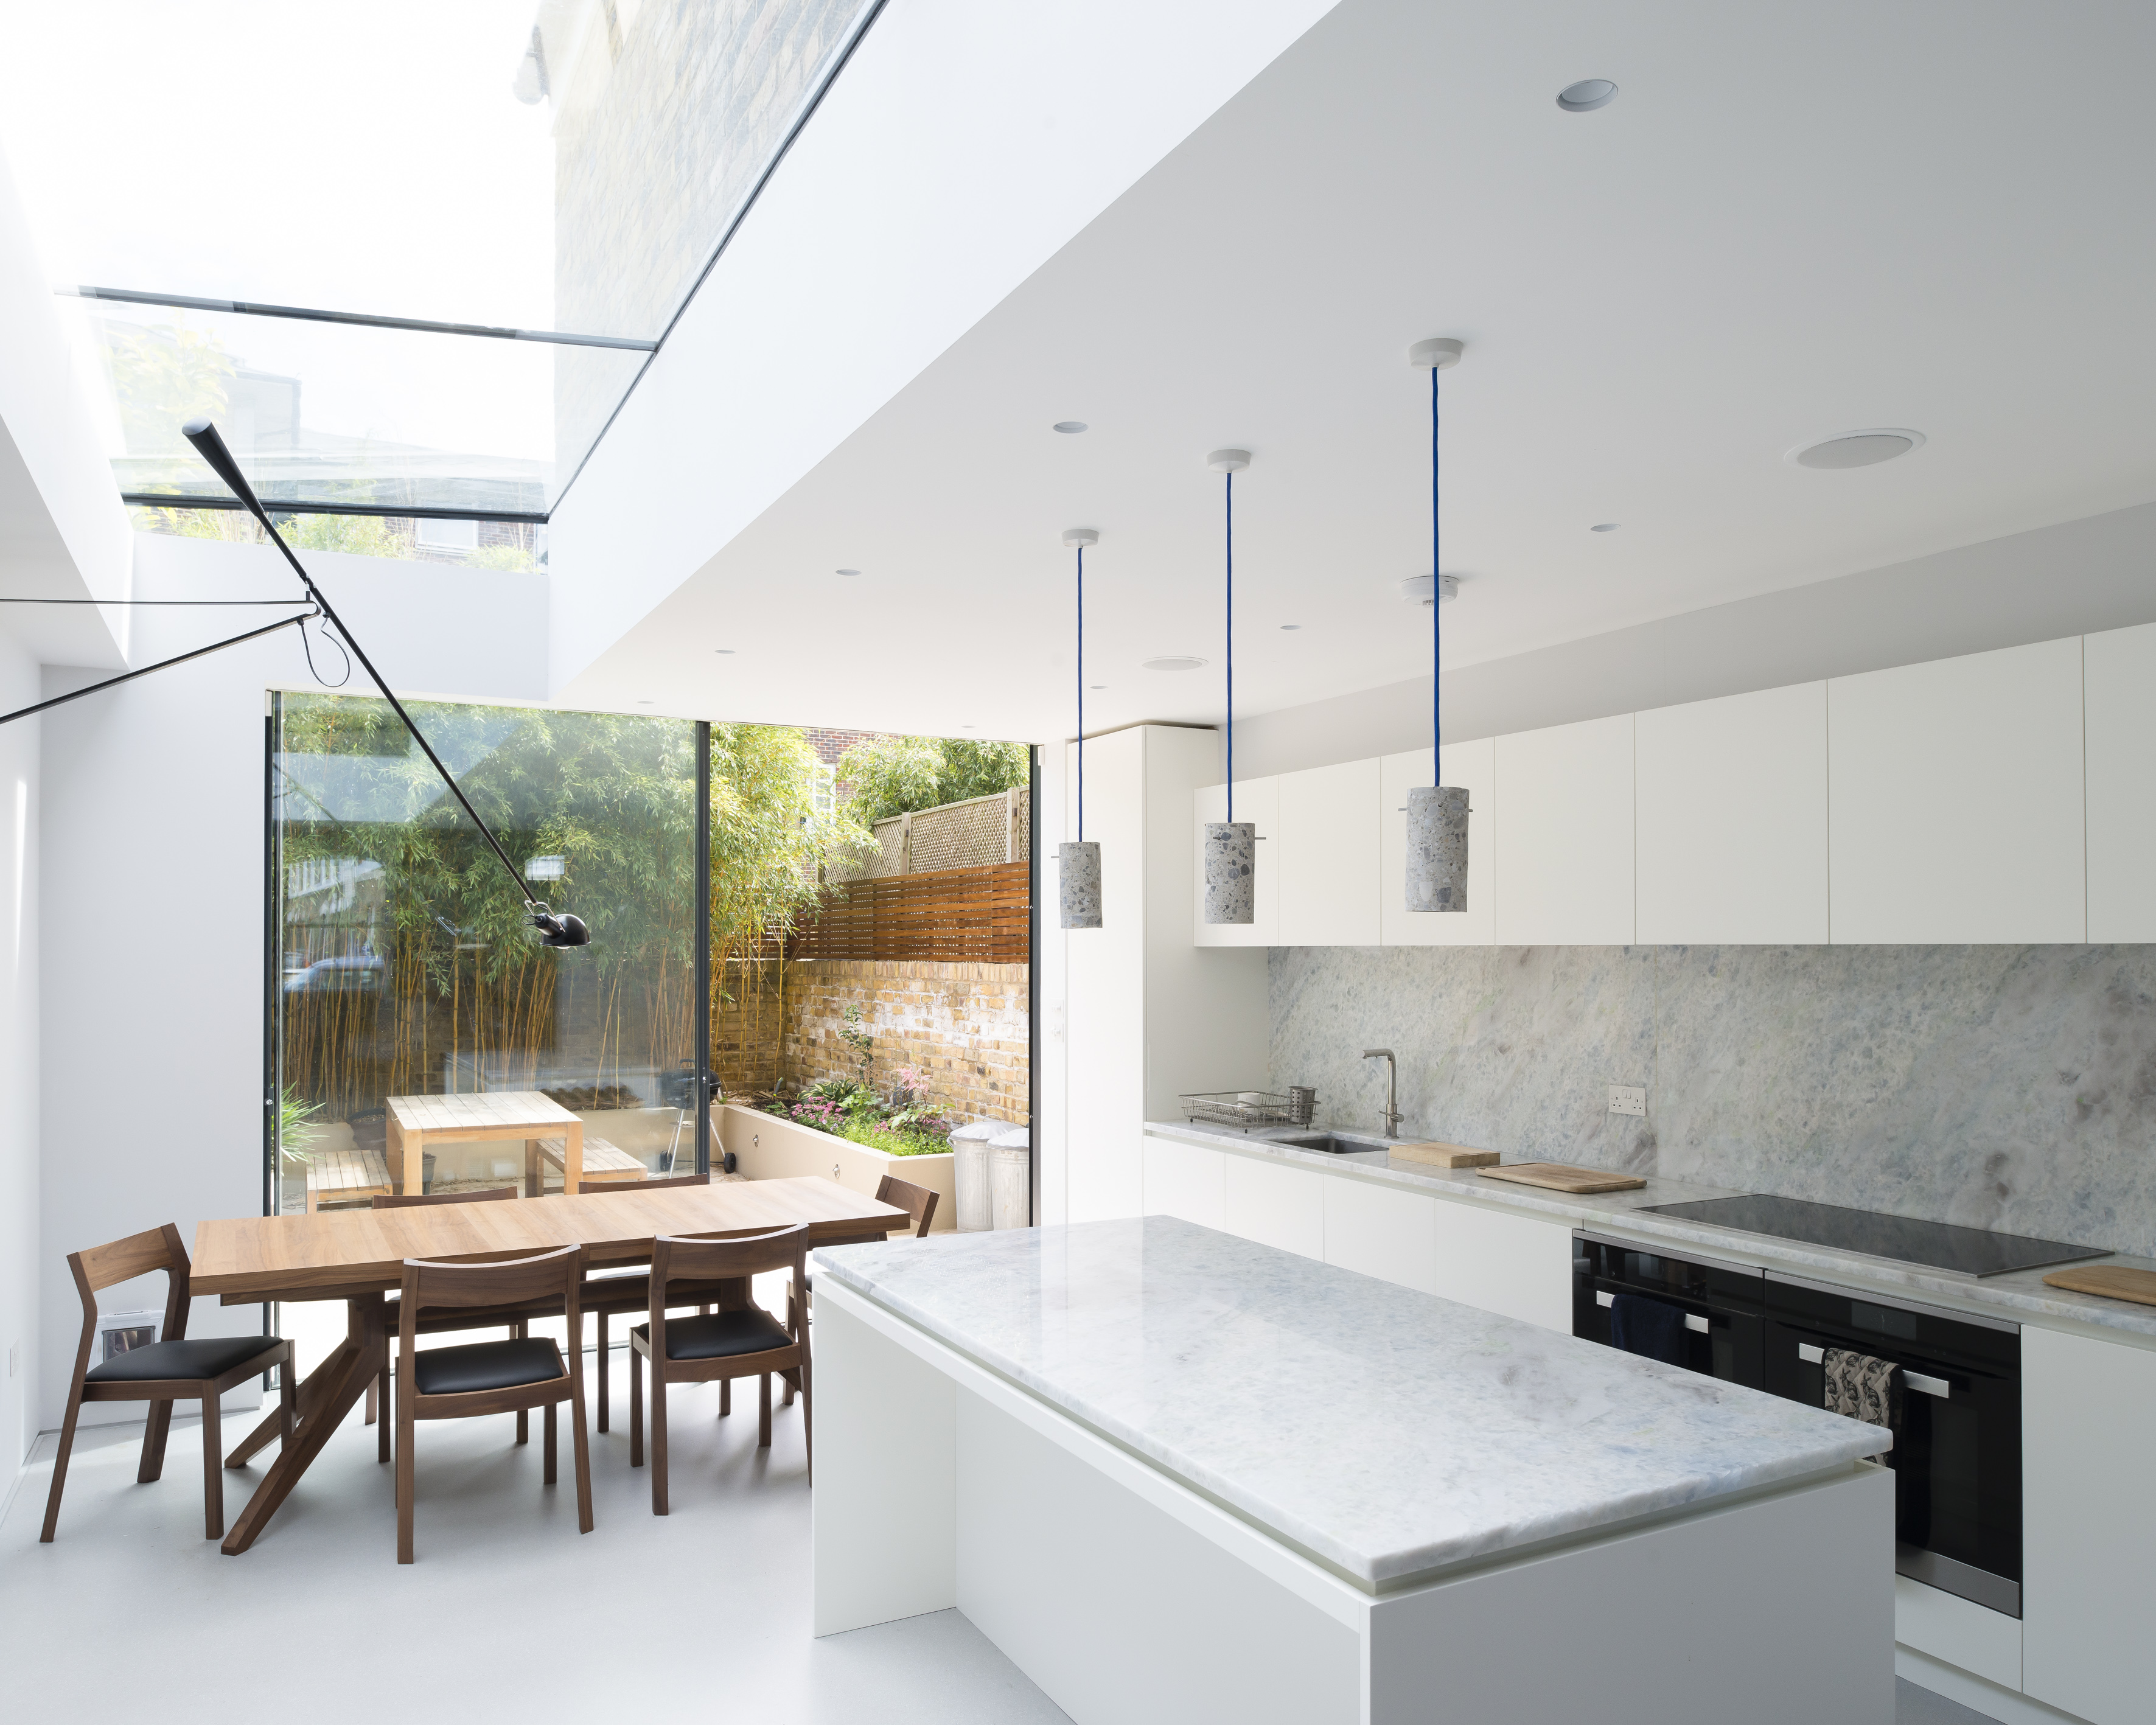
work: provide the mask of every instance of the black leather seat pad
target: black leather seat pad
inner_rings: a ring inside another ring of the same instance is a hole
[[[276,1338],[256,1335],[161,1341],[124,1352],[86,1373],[86,1383],[111,1383],[164,1379],[212,1379],[276,1346]]]
[[[761,1353],[793,1346],[793,1339],[783,1326],[760,1307],[701,1316],[669,1319],[666,1325],[667,1358],[678,1361],[708,1359]],[[649,1322],[634,1327],[633,1334],[649,1343]]]
[[[499,1389],[550,1381],[564,1376],[561,1357],[555,1343],[543,1337],[470,1344],[450,1348],[415,1350],[413,1355],[414,1381],[421,1394],[455,1394]]]

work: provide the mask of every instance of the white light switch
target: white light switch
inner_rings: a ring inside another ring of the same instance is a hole
[[[1645,1117],[1646,1093],[1645,1087],[1614,1085],[1608,1086],[1608,1111],[1615,1114]]]

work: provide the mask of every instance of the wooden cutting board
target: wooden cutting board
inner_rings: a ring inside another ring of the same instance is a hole
[[[1436,1142],[1427,1142],[1389,1146],[1391,1157],[1447,1168],[1482,1168],[1499,1163],[1499,1153]]]
[[[1579,1195],[1640,1189],[1647,1183],[1641,1178],[1548,1163],[1529,1163],[1501,1166],[1484,1166],[1476,1170],[1481,1177],[1498,1179]]]
[[[2097,1266],[2063,1269],[2045,1276],[2044,1283],[2058,1288],[2156,1307],[2156,1271],[2120,1266]]]

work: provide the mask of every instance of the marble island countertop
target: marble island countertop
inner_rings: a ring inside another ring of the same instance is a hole
[[[816,1271],[866,1296],[1367,1588],[1379,1590],[1471,1560],[1842,1468],[1892,1446],[1887,1430],[1474,1309],[1163,1215],[1043,1229],[936,1236],[819,1250]]]
[[[1940,1272],[1845,1251],[1645,1212],[1650,1207],[1736,1195],[1731,1189],[1649,1177],[1644,1189],[1581,1196],[1484,1178],[1471,1169],[1452,1170],[1391,1158],[1383,1137],[1331,1127],[1281,1127],[1254,1132],[1178,1122],[1147,1122],[1146,1132],[1278,1161],[1568,1221],[1573,1226],[1624,1237],[1681,1242],[1708,1255],[1760,1264],[1785,1273],[1936,1297],[1940,1305],[1996,1312],[2018,1321],[2049,1317],[2156,1338],[2156,1308],[2053,1288],[2041,1280],[2051,1266],[1979,1279]],[[1350,1153],[1317,1152],[1278,1140],[1322,1132],[1369,1147]],[[2156,1270],[2156,1260],[2119,1255],[2093,1261]]]

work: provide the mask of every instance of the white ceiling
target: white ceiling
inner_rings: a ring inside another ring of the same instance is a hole
[[[1222,706],[1220,483],[1203,457],[1229,444],[1255,453],[1237,485],[1237,710],[1273,710],[1410,677],[1428,666],[1427,614],[1395,597],[1400,578],[1429,570],[1427,377],[1404,362],[1414,339],[1457,335],[1468,354],[1445,378],[1445,565],[1465,585],[1445,614],[1446,663],[1472,664],[2156,498],[2156,8],[2017,4],[1468,4],[1346,0],[571,685],[577,703],[734,717],[1046,738],[1071,732],[1070,563],[1060,530],[1097,526],[1086,590],[1089,730],[1144,719],[1217,720]],[[1922,450],[1871,470],[1820,473],[1784,459],[1794,445],[1875,425],[1922,429]],[[1616,80],[1616,102],[1586,116],[1559,111],[1555,91],[1588,75]],[[1198,673],[1146,673],[1139,660],[1168,652],[1208,657]]]

